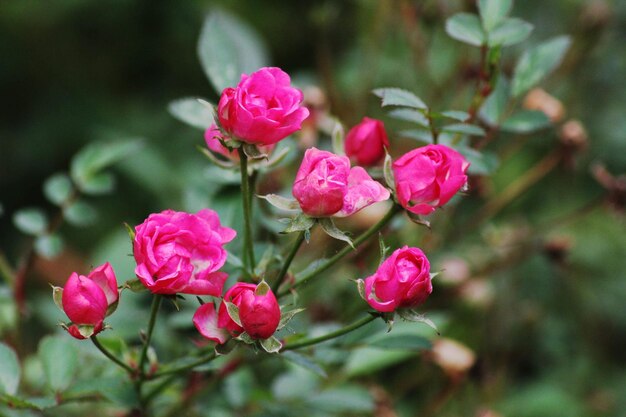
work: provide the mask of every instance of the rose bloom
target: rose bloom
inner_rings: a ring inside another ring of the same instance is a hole
[[[205,132],[204,138],[208,149],[217,154],[221,155],[230,160],[238,162],[239,160],[239,154],[235,148],[231,151],[225,146],[224,146],[220,140],[223,141],[229,139],[224,137],[216,125],[212,124]],[[258,146],[260,153],[270,154],[276,145]]]
[[[430,275],[430,264],[426,256],[420,249],[405,246],[395,251],[381,264],[375,274],[365,279],[365,292],[366,300],[371,307],[381,312],[392,312],[399,308],[413,308],[423,303],[432,291],[432,287]]]
[[[216,315],[213,305],[209,303],[201,306],[194,315],[193,322],[200,333],[206,338],[221,344],[225,342],[229,334],[236,337],[245,331],[252,339],[267,339],[274,334],[280,321],[281,311],[275,296],[271,290],[262,295],[256,293],[257,285],[238,282],[227,291]],[[239,308],[239,316],[242,326],[233,321],[228,312],[226,302],[232,303]]]
[[[136,233],[133,244],[133,252],[137,265],[135,272],[140,281],[154,294],[170,294],[181,293],[220,296],[227,274],[218,270],[226,261],[227,253],[223,246],[234,238],[236,234],[235,230],[221,226],[217,213],[209,209],[204,209],[195,214],[167,210],[157,214],[152,214],[141,224],[134,229]]]
[[[363,168],[359,167],[350,168],[350,162],[347,156],[339,156],[327,151],[311,148],[306,151],[301,165],[296,176],[292,191],[302,210],[306,214],[313,217],[326,217],[331,216],[346,217],[376,202],[387,200],[390,195],[389,191],[379,183],[373,180]]]
[[[90,337],[80,333],[79,326],[93,326],[92,336],[102,331],[104,318],[113,312],[119,300],[119,295],[115,273],[111,266],[108,262],[91,271],[87,277],[75,272],[71,274],[63,289],[61,302],[64,311],[72,323],[66,330],[76,339],[83,339]]]
[[[389,141],[382,121],[364,117],[362,121],[348,132],[345,142],[345,151],[348,157],[359,165],[364,166],[370,166],[375,165],[381,161],[385,154],[385,148],[389,148]]]
[[[302,106],[303,96],[302,92],[290,85],[290,77],[280,69],[275,67],[264,67],[249,75],[242,74],[239,84],[234,88],[226,88],[222,93],[218,106],[218,117],[222,127],[237,139],[247,143],[259,145],[269,145],[274,144],[300,129],[303,121],[309,116],[309,110]]]
[[[399,203],[406,209],[413,213],[423,215],[431,214],[436,208],[445,205],[466,183],[468,178],[466,174],[469,164],[460,153],[444,145],[428,145],[413,150],[405,154],[393,163],[392,167],[394,176],[396,192]]]

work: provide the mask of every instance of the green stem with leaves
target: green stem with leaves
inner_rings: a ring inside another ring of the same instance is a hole
[[[252,218],[251,199],[250,178],[248,174],[248,158],[243,149],[243,147],[239,147],[238,151],[240,159],[241,183],[242,200],[244,219],[244,239],[243,260],[246,271],[252,271],[256,263],[254,253],[252,234]]]
[[[95,335],[90,337],[93,344],[109,359],[117,365],[127,371],[131,375],[135,374],[135,370],[133,369],[127,364],[122,361],[116,357],[101,344]]]
[[[172,375],[191,370],[196,367],[203,365],[215,359],[218,355],[214,352],[211,353],[191,363],[168,369],[155,373],[152,377],[152,379],[160,378],[160,377],[168,375]]]
[[[325,335],[309,339],[304,340],[290,344],[285,345],[281,350],[292,350],[310,346],[320,343],[342,336],[363,326],[371,322],[380,317],[379,315],[369,315],[349,325],[332,332]]]
[[[279,292],[278,297],[288,294],[289,290],[300,286],[304,284],[317,275],[327,270],[353,250],[353,248],[348,245],[332,257],[323,262],[316,268],[312,271],[302,276],[294,283],[292,287]],[[402,207],[395,203],[394,205],[379,222],[374,225],[369,229],[357,237],[352,243],[355,249],[372,236],[381,230],[396,214],[402,210]]]
[[[284,279],[293,260],[300,247],[305,239],[306,231],[300,231],[289,253],[286,258],[278,275],[272,287],[272,292],[276,293]]]

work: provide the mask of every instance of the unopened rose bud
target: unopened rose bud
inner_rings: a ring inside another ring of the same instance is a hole
[[[540,88],[534,88],[528,93],[524,99],[523,105],[526,109],[533,110],[537,110],[542,112],[554,123],[560,121],[563,117],[565,113],[565,110],[562,102],[557,99]]]
[[[474,352],[466,346],[452,339],[440,338],[433,343],[432,352],[432,358],[435,363],[442,368],[445,373],[452,377],[458,377],[464,374],[472,368],[476,360]]]
[[[345,141],[345,151],[347,156],[361,166],[371,166],[381,162],[385,155],[385,148],[389,148],[389,143],[383,122],[379,120],[364,117],[360,123],[355,126],[347,133]]]
[[[101,331],[105,317],[113,312],[118,303],[119,297],[116,278],[113,269],[108,262],[92,270],[87,277],[76,273],[72,273],[63,289],[60,305],[72,323],[67,329],[72,336],[79,339],[84,339]],[[88,330],[81,331],[81,326]]]
[[[258,290],[246,292],[243,294],[241,302],[239,306],[239,315],[244,331],[254,339],[266,339],[272,336],[276,330],[280,321],[281,312],[276,298],[271,289],[267,288],[267,292],[261,295]]]

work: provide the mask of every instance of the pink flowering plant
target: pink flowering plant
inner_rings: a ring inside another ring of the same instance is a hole
[[[356,347],[371,346],[412,351],[427,350],[438,333],[436,321],[426,317],[431,293],[440,290],[433,278],[444,268],[431,253],[439,226],[444,230],[474,178],[484,179],[488,175],[489,155],[480,152],[506,114],[494,111],[500,48],[522,40],[525,26],[501,13],[493,1],[481,1],[481,16],[465,14],[452,16],[445,27],[452,38],[481,47],[484,60],[476,91],[465,111],[437,111],[410,91],[393,87],[373,89],[383,109],[379,120],[362,113],[352,119],[360,121],[346,130],[338,118],[306,96],[297,78],[281,68],[268,66],[259,41],[230,31],[246,25],[219,11],[208,16],[199,43],[200,60],[219,97],[212,102],[198,97],[172,101],[170,111],[176,118],[198,129],[197,140],[210,168],[208,182],[223,185],[212,200],[191,211],[161,205],[127,226],[132,277],[116,273],[110,263],[71,273],[62,286],[53,286],[53,300],[66,317],[61,326],[76,343],[93,344],[92,356],[101,354],[115,370],[103,366],[106,381],[115,381],[105,389],[93,382],[71,388],[73,377],[52,385],[54,407],[72,401],[89,402],[120,396],[117,415],[132,416],[173,415],[196,401],[196,393],[217,384],[235,370],[267,361],[284,359],[325,377],[334,365],[318,363],[327,351],[341,357]],[[82,195],[97,194],[112,178],[101,170],[125,156],[132,149],[119,144],[117,149],[106,146],[85,151],[73,162],[71,175],[57,178],[56,189],[65,184],[71,188],[57,202],[64,217],[72,218],[70,209]],[[39,250],[49,249],[59,227],[51,224],[36,233]],[[314,317],[323,317],[331,309],[349,321],[328,327],[313,325]],[[18,399],[13,390],[3,401],[38,410],[47,408],[43,403]],[[524,92],[533,85],[530,75],[513,79],[513,95]],[[40,349],[53,351],[63,359],[64,343],[50,338]],[[325,301],[332,292],[353,306],[352,310]],[[411,125],[411,130],[400,131],[386,127],[395,119]],[[170,395],[180,399],[169,412],[160,409]],[[395,324],[413,332],[394,337]],[[220,197],[236,196],[232,205],[220,205]],[[45,372],[55,369],[50,359],[44,364]],[[224,58],[226,49],[242,59]],[[520,63],[516,71],[521,74],[529,64]],[[164,349],[168,339],[176,347]],[[476,31],[463,30],[469,23]],[[138,308],[125,310],[124,304]]]

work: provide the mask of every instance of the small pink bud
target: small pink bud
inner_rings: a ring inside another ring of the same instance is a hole
[[[272,291],[268,289],[268,292],[262,295],[251,292],[244,293],[239,308],[240,319],[244,330],[254,339],[266,339],[272,336],[276,330],[280,321],[281,311],[275,296]]]
[[[254,292],[256,288],[254,284],[238,282],[225,293],[222,303],[220,305],[218,312],[218,328],[225,329],[233,336],[237,336],[244,331],[243,328],[233,321],[227,310],[226,302],[230,302],[239,307],[244,293],[249,292]]]
[[[382,121],[365,117],[362,121],[348,132],[345,142],[345,151],[348,157],[353,160],[359,165],[364,166],[371,166],[376,164],[382,160],[385,154],[385,148],[389,148],[389,141]]]

